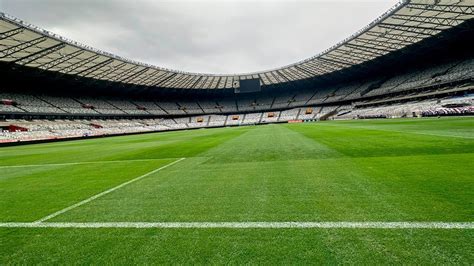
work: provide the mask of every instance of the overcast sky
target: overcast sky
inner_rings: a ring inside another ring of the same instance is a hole
[[[265,70],[293,63],[312,56],[326,49],[362,28],[395,4],[397,0],[367,0],[363,1],[339,0],[285,0],[273,1],[217,0],[213,1],[157,0],[0,0],[0,10],[60,35],[94,47],[128,58],[168,68],[201,73],[241,73]]]

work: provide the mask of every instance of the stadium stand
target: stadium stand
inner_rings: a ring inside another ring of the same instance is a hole
[[[88,47],[36,27],[6,14],[0,13],[0,72],[4,78],[0,84],[0,142],[8,142],[97,136],[186,129],[337,119],[387,118],[453,115],[472,115],[473,107],[472,94],[474,90],[474,55],[472,51],[474,31],[473,1],[433,1],[412,0],[400,2],[369,25],[348,38],[314,57],[281,68],[248,74],[212,75],[169,70],[139,63]],[[261,91],[250,93],[236,93],[240,79],[260,79]],[[101,68],[120,63],[125,67],[102,73]]]

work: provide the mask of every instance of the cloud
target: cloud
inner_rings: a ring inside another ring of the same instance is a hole
[[[132,59],[168,68],[194,72],[232,74],[266,70],[293,63],[315,55],[362,28],[395,4],[396,0],[348,1],[320,1],[290,0],[270,1],[266,0],[254,1],[231,0],[199,1],[170,0],[166,1],[86,0],[0,0],[0,10],[46,29],[85,44]]]

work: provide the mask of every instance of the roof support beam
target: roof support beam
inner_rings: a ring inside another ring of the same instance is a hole
[[[459,18],[460,15],[452,16],[454,17],[449,17],[445,18],[445,17],[432,16],[414,15],[396,14],[394,14],[390,17],[393,18],[401,19],[404,18],[413,18],[431,20],[451,20],[464,22],[467,19]]]
[[[205,76],[201,78],[199,83],[196,84],[195,88],[198,89],[202,89],[204,85],[207,81],[207,80],[209,77],[210,76]]]
[[[2,50],[0,52],[1,55],[0,58],[4,58],[16,53],[22,51],[38,44],[47,40],[47,38],[42,36],[43,37],[36,38],[32,40],[25,42],[19,44]]]
[[[121,79],[125,77],[126,77],[132,73],[134,73],[135,70],[141,67],[142,66],[136,65],[134,65],[134,66],[128,69],[121,72],[119,71],[113,72],[111,72],[112,75],[106,77],[108,80],[116,82]],[[121,64],[117,67],[115,67],[115,70],[120,70],[126,66],[130,66],[130,64],[126,62],[122,63],[124,64]]]
[[[180,73],[178,73],[171,78],[165,80],[161,82],[159,86],[164,87],[173,87],[171,86],[170,85],[175,83],[181,79],[183,75]]]
[[[336,57],[329,54],[326,54],[324,58],[322,57],[320,57],[320,59],[329,63],[337,66],[339,68],[336,70],[339,70],[343,68],[349,67],[355,64],[357,64],[357,62],[350,62],[343,60],[341,62],[340,58],[334,58]],[[328,57],[330,58],[327,58]]]
[[[472,6],[458,5],[440,5],[438,4],[434,5],[418,4],[414,3],[410,3],[406,6],[410,9],[420,10],[427,11],[435,11],[447,13],[451,13],[465,15],[472,15],[474,12],[474,7]]]
[[[275,72],[277,71],[270,71],[272,72],[268,72],[275,78],[273,79],[277,80],[277,84],[283,82],[284,82],[287,80],[284,78],[280,75],[278,75],[280,74]]]
[[[222,89],[225,88],[226,80],[226,76],[222,76],[219,81],[216,88],[218,89]]]
[[[286,67],[286,72],[284,73],[288,73],[291,77],[292,75],[292,80],[297,80],[302,79],[306,76],[303,76],[300,72],[299,73],[297,69],[287,68]]]
[[[333,52],[334,55],[342,58],[349,62],[353,62],[353,64],[357,64],[361,62],[362,61],[367,61],[375,58],[379,56],[381,56],[381,54],[376,54],[360,49],[354,49],[350,48],[348,49],[339,49]]]
[[[394,50],[388,50],[377,47],[368,47],[364,45],[360,44],[355,44],[347,43],[345,45],[354,49],[363,51],[368,52],[373,54],[377,54],[374,56],[379,56],[384,55]],[[380,51],[382,52],[377,52]]]
[[[313,74],[308,75],[310,76],[304,78],[298,81],[301,82],[308,86],[311,86],[312,84],[310,80],[316,78],[317,75]],[[309,73],[307,69],[305,73]],[[297,66],[295,65],[294,67],[296,68]],[[304,68],[299,68],[302,69],[306,69]]]
[[[195,80],[195,76],[189,75],[179,84],[182,87],[180,88],[187,89],[189,84],[190,84]]]
[[[407,44],[404,42],[395,42],[397,43],[391,42],[386,42],[388,41],[381,42],[380,40],[374,39],[366,39],[362,37],[359,37],[353,41],[355,41],[358,43],[363,43],[369,45],[373,45],[377,47],[383,47],[387,49],[386,51],[391,51],[399,49],[405,46]],[[372,47],[370,46],[365,46],[368,47]]]
[[[209,76],[209,79],[205,81],[207,82],[204,84],[202,89],[209,89],[215,78],[215,76]]]
[[[372,59],[373,58],[363,53],[357,53],[353,51],[349,50],[343,50],[339,49],[328,55],[331,59],[340,62],[344,62],[351,63],[348,67],[359,64],[368,60]]]
[[[423,37],[410,35],[404,35],[396,34],[388,32],[382,33],[366,32],[368,35],[377,37],[378,38],[384,38],[389,40],[393,40],[398,42],[402,42],[405,46],[410,45],[419,41],[423,39]]]
[[[11,63],[15,63],[21,65],[26,65],[35,61],[47,55],[55,52],[65,47],[65,43],[60,43],[52,46],[40,51],[28,55],[18,59],[10,62]]]
[[[123,83],[127,83],[137,77],[149,70],[151,69],[148,67],[146,67],[141,70],[136,72],[135,73],[128,76],[124,78],[118,80],[118,81]]]
[[[339,59],[341,58],[348,62],[353,62],[352,65],[355,65],[372,59],[376,57],[372,55],[366,54],[351,50],[347,50],[337,49],[339,50],[332,51],[331,57],[334,58]],[[335,53],[336,55],[333,54]]]
[[[391,18],[404,21],[405,22],[414,22],[426,24],[430,24],[435,25],[441,27],[450,27],[459,24],[458,22],[459,21],[454,18],[446,18],[432,17],[416,16],[396,15],[396,14],[391,16]]]
[[[176,73],[172,73],[172,74],[165,78],[159,81],[152,86],[155,87],[156,87],[164,83],[173,78],[178,74]]]
[[[260,82],[261,80],[262,85],[269,85],[270,83],[270,81],[264,73],[259,73],[258,75],[259,77]]]
[[[6,39],[16,35],[24,31],[24,28],[20,27],[8,31],[2,32],[0,34],[0,40]]]
[[[276,70],[273,72],[277,72],[275,73],[277,74],[281,77],[282,77],[284,81],[288,82],[291,80],[283,74],[280,70]]]
[[[268,81],[266,85],[272,85],[278,83],[278,80],[269,72],[263,72],[265,73],[261,73],[261,75],[264,75],[266,80]]]
[[[212,89],[217,89],[222,78],[220,75],[219,77],[215,77],[219,79],[215,82],[215,87],[214,85]],[[260,77],[259,78],[260,80]]]
[[[207,78],[206,76],[201,76],[196,80],[195,80],[191,83],[190,83],[188,87],[190,88],[188,89],[200,89],[200,85],[201,87],[205,82]]]
[[[97,54],[93,54],[92,56],[85,58],[78,62],[74,64],[72,64],[59,70],[59,72],[61,72],[65,74],[68,74],[84,66],[100,57],[101,56]]]
[[[305,72],[311,74],[311,76],[316,76],[322,74],[315,69],[312,69],[307,66],[303,64],[298,65],[294,66],[296,67],[303,71],[307,71]]]
[[[110,58],[108,59],[90,67],[80,71],[77,73],[75,73],[75,75],[86,76],[90,73],[103,67],[113,62],[115,60],[112,58]]]
[[[196,78],[196,76],[192,76],[190,75],[180,84],[181,88],[186,89],[188,89],[190,84],[194,82]]]
[[[59,58],[58,58],[39,66],[38,68],[42,69],[45,71],[46,71],[59,65],[84,53],[84,50],[78,50],[74,52]]]
[[[149,82],[156,79],[158,77],[162,76],[167,72],[160,71],[162,70],[155,69],[155,71],[151,74],[142,78],[141,78],[137,81],[139,84],[148,85],[152,85]]]
[[[203,90],[208,88],[211,83],[212,85],[212,82],[214,78],[214,76],[206,76],[206,79],[200,84],[199,85],[199,89],[203,89]]]
[[[187,82],[187,75],[183,74],[182,75],[171,81],[167,84],[168,87],[176,89],[178,88],[182,88],[183,84]]]
[[[186,75],[183,75],[180,77],[171,84],[168,84],[169,87],[176,89],[183,89],[185,84],[189,82],[190,76]]]
[[[290,70],[294,75],[298,76],[299,79],[304,79],[309,77],[311,76],[313,76],[305,71],[302,71],[301,69],[294,66],[292,68],[288,68],[288,70]]]
[[[225,89],[225,84],[227,84],[227,76],[223,76],[221,80],[220,80],[218,85],[217,86],[218,89]]]
[[[421,35],[426,37],[430,37],[434,35],[440,31],[440,30],[435,29],[426,27],[416,26],[411,26],[396,24],[384,23],[380,23],[376,25],[379,26],[377,27],[383,28],[405,32],[412,33],[417,35]],[[419,31],[416,30],[421,30]]]
[[[147,80],[145,84],[148,86],[153,87],[153,83],[154,84],[162,80],[167,78],[168,77],[173,73],[169,72],[160,72],[162,73],[158,75],[153,77],[153,79]]]
[[[324,61],[319,58],[318,60],[314,60],[306,62],[309,65],[319,71],[320,71],[321,75],[329,73],[338,69],[338,67],[334,68],[334,65],[330,64],[332,65],[326,64],[328,63]],[[321,62],[322,61],[324,62]]]
[[[114,67],[111,67],[110,69],[99,72],[88,77],[88,78],[97,79],[101,79],[103,78],[110,73],[114,73],[112,72],[119,70],[124,66],[128,64],[124,62],[122,62],[122,63]],[[111,79],[110,79],[111,81],[113,80]]]
[[[288,81],[289,82],[294,80],[298,78],[292,75],[294,74],[292,73],[286,69],[278,69],[280,70],[276,70],[278,74],[279,74],[285,78],[287,82]]]
[[[275,79],[269,72],[264,72],[266,73],[262,73],[267,77],[265,78],[269,81],[269,85],[274,84],[275,84],[279,81]]]

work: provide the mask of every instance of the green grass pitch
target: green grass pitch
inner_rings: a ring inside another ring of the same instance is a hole
[[[57,223],[174,222],[395,222],[474,222],[474,117],[461,118],[347,121],[269,125],[170,132],[0,148],[0,223],[32,223],[117,186],[115,190],[52,217],[45,222]],[[474,264],[474,229],[366,228],[20,228],[0,227],[0,264],[62,264],[199,263],[238,264],[243,263],[276,264],[302,263],[413,264]],[[174,162],[180,158],[187,158],[159,171],[153,171]]]

